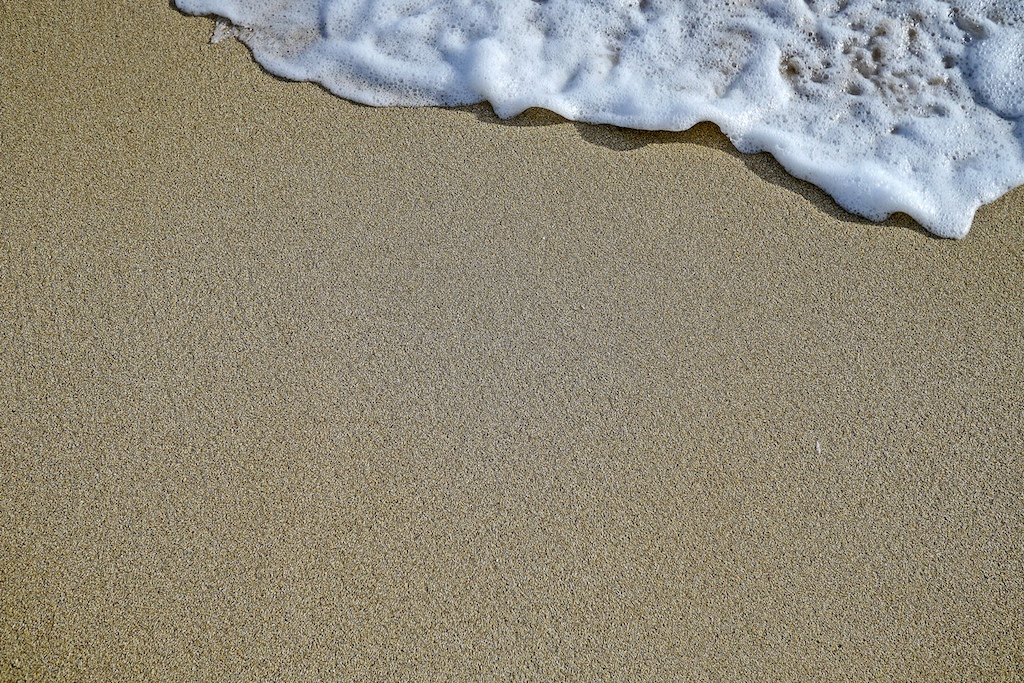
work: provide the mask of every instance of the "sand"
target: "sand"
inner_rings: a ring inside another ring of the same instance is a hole
[[[0,680],[290,680],[1014,681],[1024,675],[1024,189],[981,209],[967,240],[934,240],[904,216],[878,225],[850,216],[814,187],[789,178],[769,156],[740,156],[710,124],[685,133],[643,133],[574,124],[537,110],[503,123],[482,106],[459,109],[368,109],[263,73],[235,40],[208,45],[212,21],[182,16],[163,3],[7,3],[0,8],[5,57],[0,61],[0,282]]]

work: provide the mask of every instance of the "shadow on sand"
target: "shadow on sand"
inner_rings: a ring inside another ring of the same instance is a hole
[[[817,209],[841,221],[865,225],[875,225],[908,229],[936,240],[943,240],[927,230],[907,214],[897,212],[882,222],[874,222],[847,211],[840,206],[826,193],[815,185],[790,175],[780,163],[768,153],[745,154],[736,149],[728,138],[714,123],[702,122],[682,132],[633,130],[609,125],[572,122],[555,113],[541,109],[530,109],[511,119],[500,119],[487,103],[457,108],[473,115],[482,122],[515,127],[526,127],[573,124],[582,140],[618,152],[627,152],[655,144],[680,144],[699,145],[728,154],[739,160],[751,171],[764,180],[784,189],[801,195]]]

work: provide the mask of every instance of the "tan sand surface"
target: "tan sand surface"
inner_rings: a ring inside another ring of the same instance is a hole
[[[786,176],[769,156],[739,156],[712,125],[675,135],[576,125],[538,111],[501,123],[487,108],[372,110],[263,73],[235,40],[208,45],[212,21],[181,16],[164,2],[33,2],[0,4],[0,378],[0,681],[224,680],[1021,681],[1024,665],[1024,190],[981,210],[968,239],[934,240],[903,218],[876,225],[842,212],[821,191]]]

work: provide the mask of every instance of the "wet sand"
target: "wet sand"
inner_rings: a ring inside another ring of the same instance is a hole
[[[1,62],[0,364],[0,680],[296,680],[1013,681],[1024,677],[1024,189],[983,208],[965,241],[934,240],[903,216],[878,225],[850,216],[814,187],[792,179],[768,156],[740,156],[710,124],[684,133],[643,133],[574,124],[538,110],[504,123],[483,106],[460,109],[373,109],[338,100],[314,85],[283,82],[260,71],[237,41],[207,44],[213,22],[182,16],[164,3],[18,6],[0,8],[7,57]]]

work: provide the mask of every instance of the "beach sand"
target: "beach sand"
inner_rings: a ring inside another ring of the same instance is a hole
[[[538,110],[503,123],[486,108],[369,109],[264,73],[235,40],[209,45],[212,21],[183,16],[162,2],[9,3],[0,8],[4,39],[0,96],[0,278],[0,681],[239,680],[1020,681],[1024,675],[1024,189],[983,208],[965,241],[933,239],[905,217],[874,225],[840,210],[822,191],[788,177],[768,155],[742,156],[709,124],[684,133],[646,133],[575,124]]]

